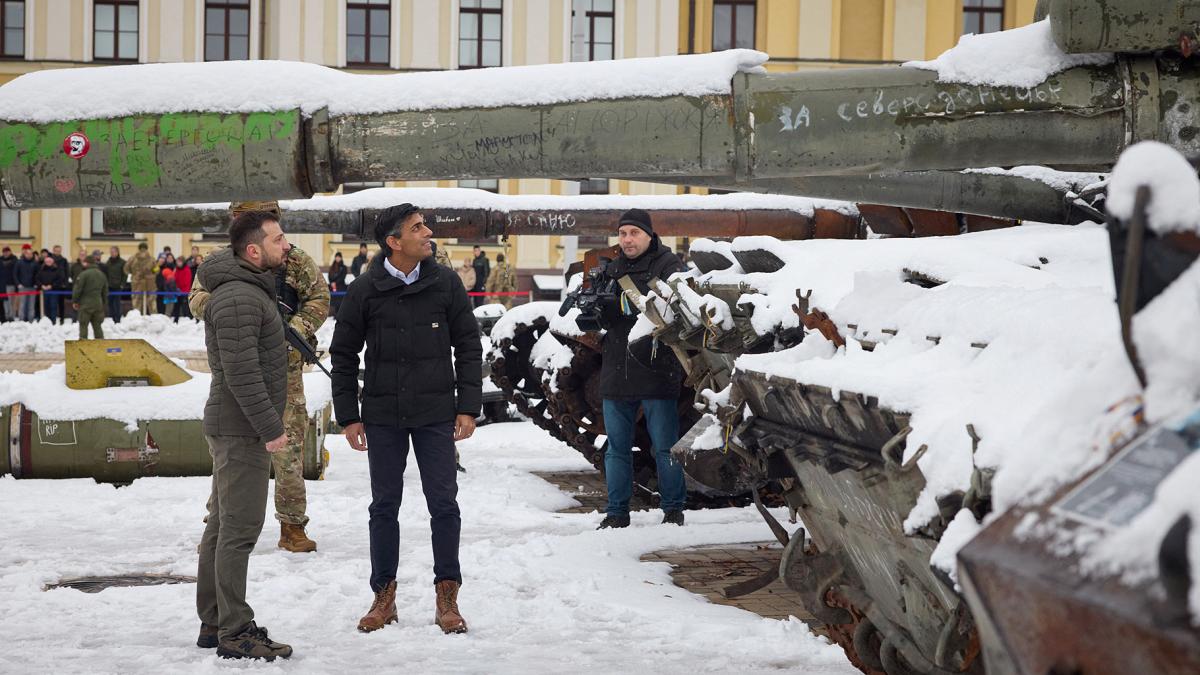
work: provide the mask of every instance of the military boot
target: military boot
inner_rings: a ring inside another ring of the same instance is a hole
[[[368,613],[361,618],[358,624],[358,630],[362,632],[370,632],[380,629],[386,625],[397,621],[397,613],[395,601],[396,582],[393,580],[383,589],[375,593],[375,598]]]
[[[314,552],[318,549],[316,543],[308,538],[304,530],[304,526],[285,523],[281,523],[281,536],[277,546],[286,551],[301,553]]]
[[[202,623],[198,637],[196,642],[197,646],[206,649],[213,649],[218,647],[218,626]]]
[[[259,626],[252,622],[239,633],[218,642],[217,655],[223,658],[244,659],[259,659],[273,662],[277,657],[288,658],[292,655],[293,651],[289,645],[275,642],[269,639],[267,629]]]
[[[453,580],[444,580],[435,584],[436,596],[436,604],[435,623],[446,633],[466,633],[468,629],[466,624],[459,611],[457,604],[457,596],[460,584]]]

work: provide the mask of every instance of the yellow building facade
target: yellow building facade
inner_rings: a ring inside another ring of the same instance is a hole
[[[250,58],[306,61],[362,73],[444,70],[497,65],[529,65],[594,59],[648,57],[748,46],[769,53],[771,70],[860,67],[931,58],[954,45],[966,27],[1011,28],[1031,22],[1036,0],[0,0],[0,84],[28,72],[49,68]],[[69,259],[80,249],[106,251],[115,244],[128,257],[143,240],[156,252],[167,246],[184,256],[193,244],[207,251],[222,241],[188,234],[103,235],[100,211],[76,208],[0,213],[0,243],[18,250],[25,242],[42,249],[60,245]],[[682,187],[622,181],[501,180],[481,185],[505,194],[572,194],[607,190],[615,194],[676,194]],[[510,242],[487,242],[490,256],[503,250],[522,272],[560,270],[575,245],[559,237],[515,237]],[[326,266],[338,250],[349,260],[358,246],[333,235],[295,235],[294,241]],[[456,263],[468,254],[468,242],[443,241]],[[452,187],[454,180],[406,185]]]

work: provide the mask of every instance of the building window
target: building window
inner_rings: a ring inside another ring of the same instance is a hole
[[[205,7],[205,61],[244,60],[249,59],[250,14],[249,0],[207,0]]]
[[[390,59],[390,0],[354,0],[347,3],[347,64],[353,66],[388,66]]]
[[[138,15],[139,9],[137,0],[96,0],[94,6],[94,59],[112,61],[138,61]]]
[[[102,208],[95,208],[91,210],[91,228],[90,233],[92,237],[103,236],[105,235],[104,222],[104,213]]]
[[[458,187],[463,188],[470,188],[483,190],[495,193],[499,193],[499,183],[498,179],[479,179],[477,180],[461,180],[457,181]]]
[[[463,69],[501,66],[502,57],[502,0],[462,0],[459,21],[459,67]]]
[[[614,27],[615,23],[614,0],[573,0],[572,9],[572,61],[586,61],[611,60],[614,56]]]
[[[20,235],[20,212],[16,210],[5,208],[0,208],[0,233],[16,235]]]
[[[4,0],[0,9],[0,57],[7,58],[22,58],[24,54],[25,0]]]
[[[584,195],[605,195],[610,193],[609,183],[609,179],[605,178],[594,179],[590,178],[580,180],[580,190],[579,194]]]
[[[385,187],[385,183],[382,181],[365,181],[363,182],[349,182],[343,183],[342,195],[353,194],[353,193],[368,189]]]
[[[1003,31],[1004,0],[963,0],[963,34],[979,34]]]
[[[754,49],[755,45],[756,0],[714,0],[713,11],[713,52],[736,48]]]

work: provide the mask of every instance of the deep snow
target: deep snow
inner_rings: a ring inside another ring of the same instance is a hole
[[[658,512],[634,513],[631,529],[595,532],[596,514],[555,514],[575,502],[529,471],[588,469],[581,456],[526,422],[486,426],[460,446],[468,473],[460,475],[464,585],[459,604],[472,629],[465,636],[444,636],[432,625],[433,595],[427,509],[419,495],[419,475],[410,462],[408,498],[401,511],[402,552],[398,578],[399,623],[367,636],[354,630],[357,620],[370,606],[367,514],[369,495],[366,455],[351,451],[341,437],[330,437],[331,462],[325,481],[309,482],[310,533],[320,546],[318,554],[289,554],[274,548],[277,532],[270,518],[250,561],[248,589],[259,622],[297,650],[290,662],[244,667],[299,672],[388,671],[478,673],[644,672],[664,673],[793,671],[810,674],[855,673],[839,649],[811,636],[799,620],[775,621],[707,601],[672,585],[666,564],[638,562],[640,554],[671,547],[764,540],[769,533],[753,508],[689,512],[687,528],[661,526]],[[223,672],[234,666],[195,646],[194,585],[109,589],[95,595],[64,588],[43,593],[43,585],[67,576],[150,572],[194,575],[208,478],[148,478],[119,489],[85,480],[17,480],[0,478],[0,625],[7,647],[0,652],[0,672]]]

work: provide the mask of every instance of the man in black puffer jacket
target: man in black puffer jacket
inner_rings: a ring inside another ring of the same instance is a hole
[[[615,301],[603,305],[601,319],[606,331],[603,339],[600,385],[607,442],[605,473],[608,495],[606,515],[598,528],[626,527],[629,523],[629,502],[632,495],[632,449],[635,426],[639,405],[644,412],[656,462],[661,507],[664,513],[663,523],[682,525],[686,488],[681,464],[671,457],[670,449],[680,437],[677,407],[684,372],[670,348],[655,346],[653,338],[643,338],[630,343],[629,336],[639,313],[621,293]],[[606,270],[606,275],[615,281],[628,275],[643,294],[650,292],[652,280],[663,279],[685,268],[678,257],[662,243],[654,232],[649,214],[642,209],[630,209],[618,220],[619,256]]]
[[[367,269],[351,283],[339,309],[330,351],[333,368],[332,391],[336,417],[353,449],[368,452],[372,497],[369,525],[372,569],[370,584],[376,598],[357,626],[361,632],[371,632],[397,620],[395,599],[399,544],[398,514],[410,441],[418,464],[431,521],[436,595],[436,622],[446,633],[467,631],[455,601],[461,581],[458,553],[461,522],[457,500],[456,441],[471,437],[482,402],[482,350],[478,327],[467,293],[457,273],[433,262],[432,234],[418,208],[408,203],[384,209],[376,219],[375,238],[381,249]],[[359,352],[366,343],[365,377],[360,415],[358,392]]]
[[[254,624],[254,613],[246,601],[247,563],[264,524],[272,452],[283,451],[287,442],[283,419],[286,396],[286,350],[283,326],[276,304],[275,273],[290,247],[274,214],[253,210],[235,217],[229,229],[230,247],[213,254],[199,270],[200,280],[210,294],[204,313],[206,347],[212,378],[202,426],[213,457],[213,479],[206,527],[201,540],[197,584],[197,610],[202,623],[197,646],[215,648],[222,657],[272,660],[291,656],[292,647],[269,640],[266,629]]]

